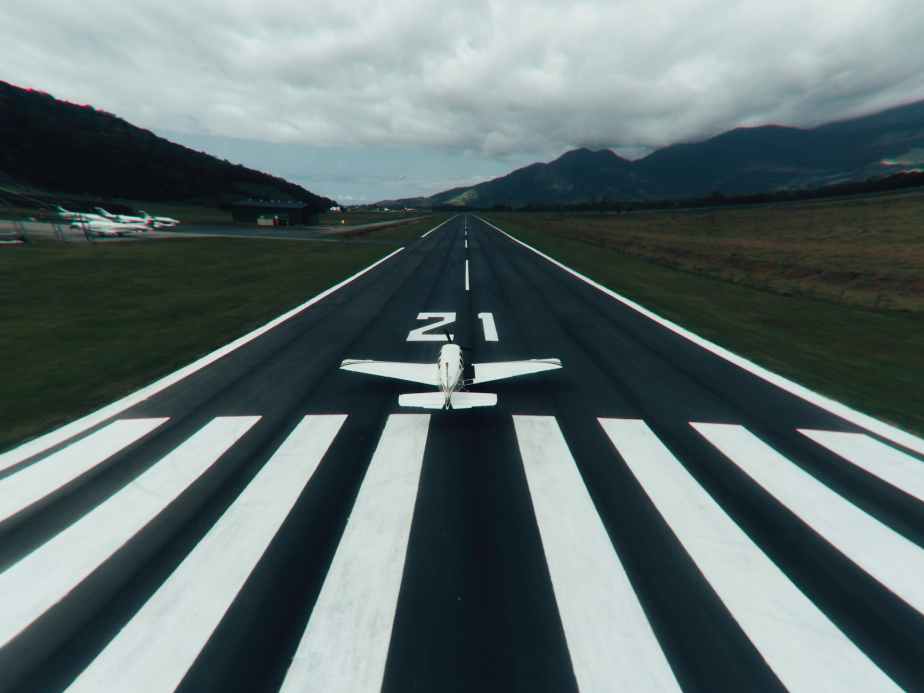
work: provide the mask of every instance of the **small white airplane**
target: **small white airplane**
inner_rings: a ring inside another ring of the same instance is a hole
[[[497,405],[497,395],[493,393],[472,392],[462,391],[466,386],[562,368],[561,361],[556,358],[547,358],[473,364],[474,377],[468,380],[463,377],[462,347],[451,342],[442,346],[436,363],[415,363],[352,359],[343,360],[340,368],[344,370],[434,386],[438,388],[438,392],[399,394],[399,406],[433,409],[464,409]]]
[[[98,214],[83,212],[76,212],[68,210],[59,205],[56,208],[58,214],[62,219],[70,221],[80,221],[103,220],[106,218]]]
[[[142,218],[146,224],[156,229],[159,228],[171,228],[176,226],[181,222],[178,220],[173,218],[160,216],[152,216],[142,210],[141,211]]]
[[[147,225],[147,221],[144,217],[128,215],[116,214],[110,212],[100,207],[94,207],[95,211],[99,213],[104,218],[114,222],[128,224],[133,224],[137,226],[143,226]]]
[[[144,229],[137,224],[129,223],[122,223],[98,217],[94,218],[93,215],[85,215],[79,219],[73,219],[69,225],[73,228],[78,228],[93,235],[104,237],[108,237],[125,236],[135,234]]]

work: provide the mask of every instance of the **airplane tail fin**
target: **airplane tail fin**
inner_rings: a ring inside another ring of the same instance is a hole
[[[497,402],[497,395],[493,393],[459,392],[453,392],[450,396],[450,408],[455,409],[465,409],[477,407],[495,406]],[[441,392],[427,392],[425,393],[415,393],[399,395],[399,406],[406,407],[417,407],[431,409],[443,409],[445,404],[445,395]]]

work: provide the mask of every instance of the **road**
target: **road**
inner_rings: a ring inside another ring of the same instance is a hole
[[[841,407],[728,354],[558,266],[476,217],[459,215],[304,307],[100,412],[0,456],[0,688],[31,691],[607,691],[924,690],[924,442]],[[497,408],[463,411],[398,410],[397,395],[424,389],[337,370],[342,358],[436,361],[440,319],[473,362],[558,356],[563,369],[477,388],[499,394]]]

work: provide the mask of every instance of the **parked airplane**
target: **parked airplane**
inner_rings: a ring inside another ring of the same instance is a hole
[[[179,224],[179,220],[168,217],[158,216],[152,216],[143,210],[141,210],[142,217],[148,225],[154,228],[171,228]]]
[[[106,218],[98,214],[82,212],[76,212],[68,210],[59,205],[56,208],[58,214],[62,219],[70,221],[80,221],[103,220]]]
[[[134,224],[139,226],[143,226],[147,224],[147,220],[143,217],[138,216],[115,214],[110,212],[100,207],[96,207],[95,210],[104,218],[115,222],[129,224]]]
[[[123,223],[114,221],[100,217],[91,218],[96,215],[84,215],[83,218],[71,220],[70,224],[72,228],[78,228],[93,235],[107,237],[125,236],[137,233],[145,228],[135,223]]]
[[[439,392],[412,393],[399,395],[399,405],[405,407],[418,407],[430,409],[462,409],[497,405],[497,395],[493,393],[469,392],[461,390],[467,386],[561,368],[561,361],[556,358],[532,359],[516,361],[477,363],[473,364],[474,377],[468,380],[463,377],[463,365],[462,347],[451,342],[442,346],[436,363],[414,363],[353,359],[344,359],[340,367],[344,370],[429,385],[439,388]]]

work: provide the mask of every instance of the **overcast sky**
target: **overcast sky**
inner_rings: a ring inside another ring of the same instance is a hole
[[[607,147],[636,156],[669,143],[702,139],[735,126],[774,123],[807,126],[924,98],[923,0],[594,0],[586,2],[547,0],[470,0],[454,10],[445,2],[414,0],[318,2],[314,0],[31,0],[0,3],[0,79],[107,110],[170,138],[286,177],[343,202],[428,193],[498,175],[536,159],[548,160],[575,146]]]

